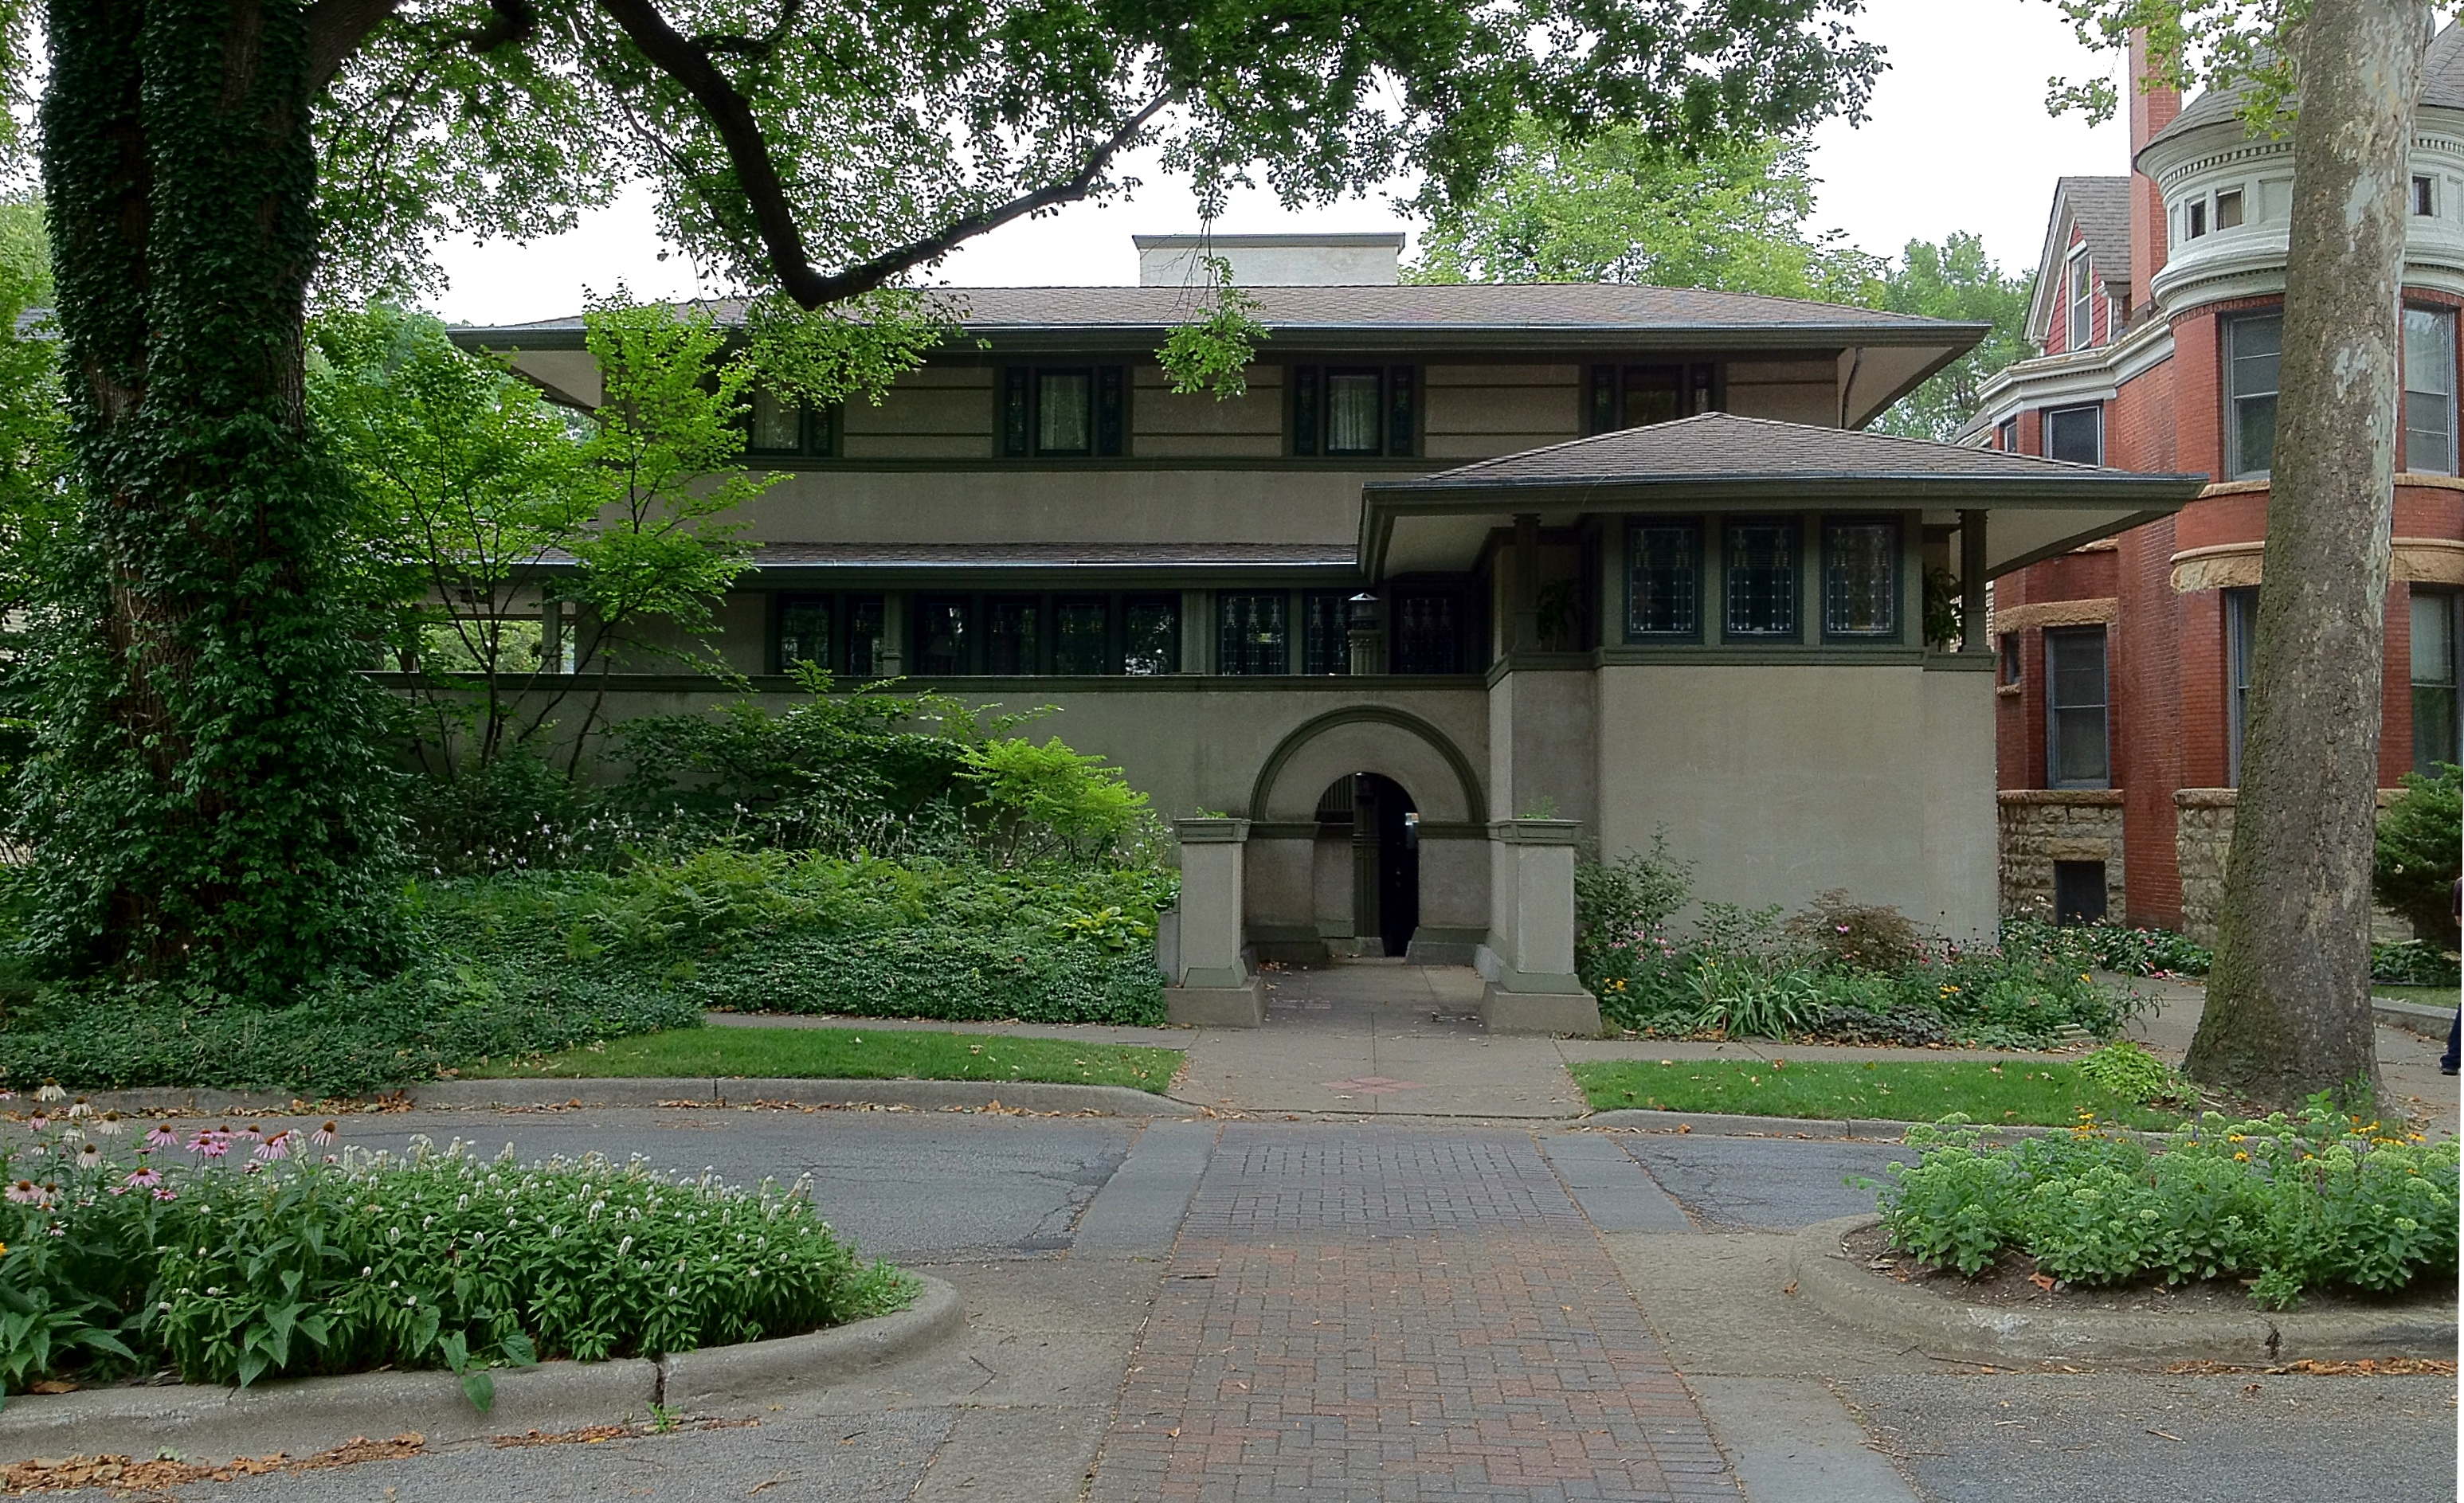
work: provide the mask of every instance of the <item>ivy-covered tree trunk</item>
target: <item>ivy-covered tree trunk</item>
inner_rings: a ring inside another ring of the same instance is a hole
[[[356,673],[361,654],[334,584],[347,502],[341,478],[322,460],[302,418],[302,310],[316,250],[310,69],[303,9],[296,0],[52,0],[46,14],[52,63],[40,122],[68,398],[81,496],[63,548],[36,677],[44,713],[41,746],[23,789],[23,828],[38,848],[47,951],[65,968],[189,981],[260,997],[277,994],[368,948],[385,844],[372,731],[383,708]]]
[[[2422,0],[2315,0],[2299,39],[2299,86],[2277,435],[2242,772],[2205,1012],[2185,1065],[2194,1078],[2281,1107],[2358,1082],[2378,1087],[2368,981],[2375,794],[2381,732],[2381,679],[2399,381],[2399,300],[2408,221],[2409,149],[2431,16]]]

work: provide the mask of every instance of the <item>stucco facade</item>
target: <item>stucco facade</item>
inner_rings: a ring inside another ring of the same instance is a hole
[[[763,704],[786,704],[799,660],[852,682],[893,677],[1005,711],[1050,708],[1029,730],[1108,758],[1170,818],[1206,816],[1205,839],[1238,847],[1242,939],[1251,959],[1390,951],[1493,968],[1539,1012],[1564,981],[1530,924],[1558,922],[1544,882],[1578,842],[1613,859],[1665,835],[1705,898],[1790,907],[1841,887],[1961,939],[1991,931],[1994,918],[1993,680],[1981,628],[1926,639],[1926,570],[1960,576],[1980,610],[1984,579],[2180,504],[2183,486],[1854,431],[1983,333],[1980,327],[1767,298],[1635,287],[1429,288],[1351,283],[1381,251],[1341,236],[1313,280],[1291,270],[1306,246],[1274,236],[1251,264],[1291,281],[1255,285],[1272,338],[1238,398],[1173,394],[1152,353],[1185,309],[1177,287],[968,290],[961,338],[881,396],[823,414],[755,408],[748,467],[783,477],[743,512],[754,564],[718,605],[714,648]],[[587,407],[599,395],[577,320],[456,334],[500,353],[560,399]],[[715,680],[681,678],[639,647],[615,657],[600,722],[714,709],[735,692]],[[1160,268],[1187,249],[1162,240],[1143,248]],[[549,641],[567,626],[543,605]]]

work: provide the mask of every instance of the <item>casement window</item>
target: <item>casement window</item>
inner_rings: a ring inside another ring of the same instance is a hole
[[[971,672],[975,634],[974,602],[970,597],[922,596],[912,600],[914,646],[909,668],[915,675],[928,678],[959,676]]]
[[[1450,674],[1463,671],[1465,613],[1462,596],[1456,591],[1397,588],[1389,593],[1390,668],[1396,673]]]
[[[1297,365],[1288,368],[1290,449],[1297,457],[1408,457],[1416,452],[1419,413],[1417,366],[1375,366]]]
[[[2436,197],[2433,178],[2426,175],[2414,175],[2410,181],[2411,213],[2417,217],[2434,217],[2436,212]]]
[[[746,452],[749,456],[827,457],[835,453],[836,409],[805,407],[758,388],[749,397],[745,412]]]
[[[1125,453],[1127,389],[1126,367],[1115,364],[1055,365],[1013,365],[1002,369],[1000,388],[1001,453],[1006,458],[1117,458]]]
[[[1278,675],[1289,672],[1289,592],[1221,594],[1217,595],[1218,633],[1218,672],[1230,675]]]
[[[1894,518],[1825,518],[1822,525],[1823,569],[1823,635],[1827,640],[1859,641],[1895,640],[1899,635],[1901,528]]]
[[[2220,190],[2215,196],[2214,229],[2219,231],[2241,227],[2244,217],[2244,195],[2240,188]]]
[[[1800,534],[1798,525],[1794,521],[1733,523],[1727,528],[1724,542],[1725,603],[1725,634],[1729,640],[1750,642],[1793,642],[1799,638],[1798,612]]]
[[[1629,365],[1596,364],[1589,368],[1586,381],[1587,430],[1594,435],[1661,423],[1714,410],[1718,401],[1716,368],[1708,362],[1683,364]]]
[[[2457,469],[2455,363],[2455,324],[2452,311],[2409,307],[2403,312],[2403,338],[2405,469],[2415,472],[2452,474]]]
[[[2222,603],[2226,632],[2227,713],[2228,730],[2228,786],[2239,786],[2246,732],[2249,691],[2253,681],[2255,639],[2258,590],[2250,586],[2223,591]]]
[[[2275,438],[2282,325],[2280,313],[2266,313],[2225,321],[2226,434],[2227,468],[2233,479],[2266,477],[2271,469]]]
[[[2106,629],[2102,626],[2046,629],[2047,732],[2048,786],[2056,788],[2102,788],[2110,786],[2109,727]]]
[[[1703,533],[1699,520],[1653,521],[1634,524],[1627,536],[1625,636],[1629,642],[1693,642],[1700,638],[1699,600]]]
[[[2091,258],[2082,246],[2073,252],[2068,268],[2068,306],[2065,349],[2079,349],[2095,344],[2092,321],[2093,304],[2093,271]]]
[[[1152,676],[1180,671],[1178,594],[1021,594],[918,596],[911,601],[914,649],[910,670],[919,676]]]
[[[2079,464],[2102,465],[2101,405],[2090,405],[2047,410],[2043,415],[2046,457]]]
[[[772,671],[786,674],[802,664],[811,663],[837,676],[860,682],[880,676],[885,655],[885,603],[879,595],[825,594],[783,594],[775,596]]]
[[[1997,446],[2001,451],[2014,453],[2019,450],[2018,419],[2014,416],[2002,420],[1997,425]]]
[[[1350,649],[1347,592],[1337,590],[1305,591],[1302,598],[1303,634],[1303,673],[1311,676],[1341,675],[1350,673]]]
[[[2413,770],[2431,775],[2440,764],[2464,763],[2464,723],[2459,717],[2459,593],[2415,586],[2410,593],[2410,686],[2413,730]]]

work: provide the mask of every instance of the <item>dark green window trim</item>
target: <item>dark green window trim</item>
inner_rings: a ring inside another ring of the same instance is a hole
[[[1418,366],[1327,363],[1304,363],[1287,367],[1288,453],[1294,457],[1350,461],[1410,457],[1418,452],[1418,426],[1421,420]],[[1371,447],[1334,449],[1331,405],[1334,377],[1374,377],[1378,383],[1375,401],[1371,405],[1379,432]]]
[[[1818,522],[1822,543],[1820,582],[1822,640],[1827,643],[1899,643],[1905,633],[1904,580],[1908,567],[1905,552],[1905,530],[1901,516],[1886,513],[1823,515]],[[1848,603],[1834,589],[1845,581],[1835,579],[1835,572],[1850,561],[1838,552],[1845,529],[1877,527],[1886,531],[1885,555],[1888,569],[1882,594],[1888,612],[1888,626],[1871,629],[1841,628],[1834,623],[1840,619],[1836,608]]]
[[[754,400],[748,398],[742,424],[746,438],[744,453],[750,459],[782,458],[825,459],[836,456],[839,420],[837,407],[799,407],[795,420],[796,441],[790,446],[765,446],[755,442],[758,434]]]
[[[1724,370],[1717,362],[1661,360],[1624,363],[1597,362],[1587,367],[1584,408],[1588,433],[1595,436],[1630,427],[1701,414],[1725,407]],[[1662,396],[1667,398],[1664,411],[1654,411]]]
[[[1805,555],[1803,519],[1795,515],[1757,516],[1726,518],[1722,529],[1720,610],[1724,643],[1794,645],[1804,642]],[[1778,555],[1761,569],[1749,571],[1741,556],[1749,534],[1780,533]],[[1759,604],[1786,604],[1788,625],[1783,629],[1740,628],[1739,622]],[[1749,573],[1765,574],[1783,566],[1788,572],[1785,600],[1771,586],[1776,581],[1749,577]]]
[[[1057,360],[1003,365],[997,385],[997,425],[1001,458],[1078,461],[1123,458],[1127,451],[1126,437],[1130,429],[1128,368],[1122,364]],[[1045,449],[1041,445],[1039,402],[1042,377],[1084,374],[1089,385],[1088,445],[1084,447]]]
[[[1654,517],[1632,519],[1627,529],[1622,567],[1624,639],[1630,643],[1672,645],[1701,643],[1703,637],[1705,559],[1703,520],[1698,517]],[[1638,612],[1638,575],[1640,561],[1638,554],[1646,534],[1674,534],[1682,549],[1684,573],[1670,584],[1682,584],[1683,597],[1682,625],[1644,626]]]
[[[877,592],[770,592],[765,662],[769,672],[786,674],[798,661],[818,661],[836,678],[862,681],[879,676],[886,644],[884,597]]]

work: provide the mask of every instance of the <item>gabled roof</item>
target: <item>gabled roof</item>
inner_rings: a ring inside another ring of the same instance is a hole
[[[2132,179],[2127,176],[2066,176],[2057,178],[2032,296],[2027,333],[2039,346],[2049,338],[2052,310],[2063,285],[2062,268],[2069,255],[2073,227],[2078,228],[2099,279],[2110,286],[2127,287],[2131,276],[2129,195]]]

